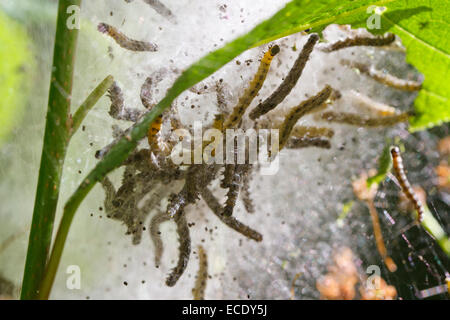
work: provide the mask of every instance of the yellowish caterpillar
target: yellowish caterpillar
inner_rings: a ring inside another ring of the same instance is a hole
[[[286,144],[295,125],[300,118],[313,110],[322,106],[330,97],[333,91],[333,90],[328,84],[324,89],[314,96],[304,101],[297,106],[292,108],[285,118],[279,130],[280,131],[279,136],[280,140],[279,145],[280,152]]]
[[[150,223],[150,230],[149,230],[152,241],[154,245],[155,255],[155,265],[157,268],[159,267],[164,248],[160,233],[159,228],[162,223],[167,221],[171,219],[170,218],[166,213],[167,212],[162,211],[155,215],[152,219]]]
[[[169,275],[166,280],[166,285],[170,287],[174,286],[184,272],[186,268],[188,263],[191,250],[191,243],[190,238],[189,229],[184,212],[174,217],[177,227],[177,232],[179,240],[179,254],[178,261],[176,266]]]
[[[389,32],[386,36],[370,37],[362,36],[358,36],[354,38],[350,38],[340,41],[334,43],[329,46],[322,49],[323,51],[328,52],[336,51],[345,48],[356,46],[385,46],[390,44],[395,41],[395,35]]]
[[[238,126],[241,120],[243,115],[250,104],[258,93],[262,86],[269,70],[272,61],[274,57],[280,50],[279,46],[275,45],[266,52],[261,60],[261,62],[257,72],[254,77],[249,86],[241,97],[231,113],[224,123],[224,130],[234,128]]]
[[[393,166],[394,172],[398,180],[400,185],[403,192],[406,196],[413,204],[417,212],[417,218],[418,222],[421,222],[424,214],[424,209],[423,205],[420,200],[417,196],[409,182],[406,175],[404,170],[403,163],[400,153],[400,149],[396,146],[391,148],[391,154],[393,162]]]
[[[154,52],[158,50],[158,45],[148,42],[141,41],[135,40],[129,38],[114,27],[105,23],[100,23],[98,26],[98,31],[108,35],[115,40],[117,44],[123,48],[133,51],[145,51]]]
[[[390,116],[379,117],[375,118],[365,117],[355,114],[349,113],[341,113],[329,111],[324,113],[321,115],[322,119],[332,122],[344,123],[351,125],[371,127],[386,126],[391,126],[401,122],[406,122],[412,114],[411,112],[405,112]]]
[[[282,102],[291,91],[298,81],[308,60],[315,45],[319,39],[319,36],[316,34],[312,34],[308,39],[290,71],[278,88],[272,93],[270,97],[263,102],[259,104],[251,111],[249,115],[250,119],[254,120],[265,114],[274,108]]]
[[[368,76],[381,83],[399,90],[410,91],[419,91],[423,85],[420,82],[408,80],[401,79],[384,72],[377,70],[370,66],[365,64],[347,60],[341,60],[342,64],[351,68],[355,68],[360,72]]]
[[[150,126],[147,135],[148,142],[152,150],[158,152],[160,148],[159,148],[157,136],[161,128],[162,124],[162,114],[156,117],[156,118]]]
[[[208,264],[206,251],[204,249],[200,244],[198,247],[199,267],[199,269],[197,273],[197,276],[194,288],[192,289],[193,299],[196,300],[204,300],[204,296],[207,283],[208,275]]]
[[[222,214],[223,210],[222,206],[208,188],[201,189],[201,195],[203,199],[208,206],[215,215],[225,224],[229,227],[240,233],[248,238],[258,242],[262,241],[263,238],[261,234],[240,222],[232,216],[227,217]]]

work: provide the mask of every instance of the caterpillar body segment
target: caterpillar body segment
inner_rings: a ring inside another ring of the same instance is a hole
[[[330,112],[324,112],[321,116],[322,119],[331,122],[335,122],[347,124],[352,125],[370,127],[376,127],[391,126],[403,122],[407,122],[412,114],[411,112],[405,112],[390,116],[378,117],[369,117],[361,116],[357,114],[350,113],[338,112],[328,111]]]
[[[122,33],[114,27],[105,23],[100,23],[98,26],[98,31],[108,35],[115,40],[117,44],[123,48],[133,51],[145,51],[154,52],[158,50],[158,45],[148,42],[131,39]]]
[[[175,222],[177,226],[177,232],[179,240],[179,254],[178,261],[176,266],[169,275],[166,280],[166,285],[170,287],[174,286],[184,272],[186,268],[188,263],[191,250],[191,243],[188,224],[184,213],[181,213],[174,218]]]
[[[225,121],[223,128],[225,130],[234,128],[238,126],[241,121],[242,117],[250,104],[256,96],[260,90],[263,84],[269,70],[272,61],[274,57],[280,50],[279,46],[275,45],[266,52],[261,60],[261,62],[257,72],[242,96],[240,97],[238,102],[236,106],[234,107],[232,112]]]
[[[384,46],[389,45],[394,42],[396,38],[394,34],[388,33],[387,35],[374,37],[358,36],[353,38],[349,38],[341,41],[336,42],[322,49],[323,51],[327,52],[331,52],[350,47],[357,46]]]
[[[318,138],[300,138],[290,137],[286,145],[286,148],[291,149],[299,149],[309,147],[316,147],[320,148],[329,149],[331,148],[331,144],[329,140],[328,139]]]
[[[248,238],[258,242],[262,241],[263,238],[261,234],[242,223],[232,216],[228,217],[223,215],[223,209],[220,203],[208,188],[204,188],[201,192],[201,196],[205,202],[214,214],[225,224],[232,229],[243,235]]]
[[[251,175],[252,168],[250,165],[247,173],[243,175],[242,192],[241,191],[242,199],[245,208],[248,213],[254,213],[255,209],[252,198],[251,197],[250,188],[250,184],[252,176]]]
[[[300,118],[315,109],[320,107],[329,99],[332,94],[333,90],[328,84],[324,89],[314,96],[304,101],[296,107],[293,107],[287,115],[279,130],[280,130],[279,138],[280,138],[279,148],[280,152],[286,144],[295,125]]]
[[[406,196],[413,204],[417,212],[417,218],[418,222],[422,222],[424,211],[424,207],[408,180],[404,170],[403,163],[400,153],[400,149],[396,146],[391,147],[391,154],[393,162],[393,166],[394,172],[398,180],[400,185],[403,192]]]
[[[199,269],[197,273],[197,277],[195,282],[195,286],[192,290],[194,300],[204,300],[204,296],[207,283],[208,275],[208,265],[207,254],[204,248],[200,245],[198,246],[199,268]]]
[[[155,258],[155,266],[158,268],[160,264],[164,248],[160,233],[159,228],[162,223],[170,220],[170,217],[165,213],[167,212],[162,211],[155,215],[152,219],[150,223],[150,234],[152,241],[154,245],[155,255],[154,260]]]

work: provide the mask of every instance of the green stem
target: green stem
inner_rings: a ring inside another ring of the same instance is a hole
[[[430,211],[428,206],[424,205],[424,213],[422,219],[421,225],[434,237],[436,241],[444,252],[450,257],[450,240],[445,231],[440,224],[434,217]],[[418,212],[414,211],[414,215],[417,220],[417,213]]]
[[[81,6],[81,0],[60,0],[59,3],[52,69],[48,105],[47,116],[38,182],[29,241],[21,294],[21,299],[36,299],[40,282],[43,277],[47,258],[51,242],[55,214],[58,198],[63,165],[67,147],[70,137],[70,123],[69,119],[76,47],[79,30],[67,28],[66,21],[68,17],[67,8],[72,5]]]
[[[105,78],[91,93],[83,103],[77,110],[72,119],[72,135],[75,133],[88,113],[92,108],[105,93],[112,84],[115,79],[110,75]],[[61,257],[63,246],[60,244],[64,244],[73,218],[73,214],[71,215],[64,214],[55,240],[55,245],[52,251],[52,256],[54,256],[54,252],[58,252]],[[47,275],[52,274],[56,274],[57,264],[48,262],[47,270],[41,283],[41,287],[37,299],[48,299],[51,288],[54,278],[50,279]],[[76,210],[81,202],[94,185],[86,182],[89,181],[89,176],[80,187],[83,199],[70,199],[65,208],[64,212]]]
[[[72,118],[72,127],[71,134],[73,135],[79,128],[85,117],[88,113],[113,83],[114,79],[110,74],[97,86],[80,106],[75,113]]]

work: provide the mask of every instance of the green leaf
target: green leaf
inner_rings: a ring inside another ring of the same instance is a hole
[[[388,142],[384,148],[380,157],[378,161],[378,170],[376,175],[371,177],[367,179],[367,184],[369,188],[373,183],[374,183],[378,184],[384,180],[386,176],[390,171],[392,167],[392,159],[390,151],[391,146],[390,148],[391,143]]]
[[[450,39],[449,35],[450,5],[450,0],[400,0],[387,5],[387,10],[381,17],[381,29],[373,33],[393,32],[400,37],[407,50],[406,55],[406,60],[425,76],[423,87],[415,101],[414,107],[417,114],[410,121],[412,131],[420,130],[450,121],[450,67]],[[355,26],[365,27],[364,23]]]

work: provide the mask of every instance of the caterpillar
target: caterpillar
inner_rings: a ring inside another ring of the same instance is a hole
[[[288,139],[295,125],[300,118],[313,110],[322,106],[328,99],[332,95],[333,89],[327,84],[324,89],[314,96],[304,101],[297,106],[292,108],[285,118],[285,119],[280,128],[280,134],[279,150],[282,150],[288,141]]]
[[[114,27],[105,23],[100,23],[98,26],[98,30],[102,33],[106,34],[113,38],[120,47],[133,51],[140,51],[138,52],[145,51],[154,52],[158,50],[158,45],[148,42],[141,41],[135,40],[129,38]]]
[[[189,229],[186,218],[184,212],[174,217],[177,228],[177,232],[179,239],[179,254],[178,261],[176,266],[169,275],[166,280],[166,285],[170,287],[174,286],[184,272],[186,268],[188,263],[191,250],[191,242],[190,238]]]
[[[175,18],[170,9],[167,8],[163,3],[158,0],[142,0],[156,11],[156,12],[170,21],[174,23],[176,23],[176,22]],[[130,3],[135,0],[124,0],[128,3]]]
[[[248,238],[258,242],[262,241],[263,237],[260,233],[252,229],[239,221],[232,216],[226,218],[222,213],[223,209],[219,202],[207,187],[201,190],[201,195],[203,199],[207,205],[216,216],[225,224],[232,229],[243,235]]]
[[[108,96],[111,102],[109,113],[109,115],[115,119],[120,120],[131,121],[135,122],[142,116],[143,112],[137,109],[132,109],[124,107],[124,100],[121,88],[118,85],[115,81],[114,81],[110,88],[109,87],[107,96]]]
[[[320,148],[329,149],[331,148],[331,144],[329,140],[328,139],[318,138],[299,138],[291,137],[288,141],[286,145],[287,149],[298,149],[308,147],[316,147]]]
[[[322,49],[322,51],[327,52],[331,52],[339,50],[345,48],[356,46],[385,46],[390,44],[395,41],[395,34],[389,33],[385,36],[372,37],[358,36],[354,38],[350,38],[340,41],[334,43]]]
[[[113,200],[115,197],[116,191],[114,186],[110,180],[108,179],[110,178],[105,177],[105,178],[101,180],[101,184],[105,192],[105,197],[104,201],[105,209],[108,213],[110,211],[112,212],[115,208],[112,204]]]
[[[155,265],[157,268],[159,267],[164,248],[160,233],[159,228],[162,223],[167,221],[171,219],[170,218],[166,213],[167,212],[162,211],[155,215],[152,219],[150,223],[150,230],[149,230],[152,241],[154,245],[155,255],[154,260],[155,258]]]
[[[351,125],[363,126],[370,127],[387,126],[391,126],[401,122],[406,122],[413,113],[411,112],[403,112],[395,115],[373,118],[360,116],[356,114],[340,112],[341,113],[329,111],[322,114],[321,118],[330,122],[334,122],[343,123]]]
[[[225,205],[223,209],[223,215],[226,217],[230,217],[232,214],[239,194],[242,176],[242,174],[244,170],[244,165],[236,165],[230,182],[228,186],[227,199]]]
[[[286,97],[292,90],[297,83],[310,56],[316,43],[317,43],[320,37],[316,34],[312,34],[308,39],[290,71],[278,88],[263,102],[259,104],[251,111],[249,115],[250,119],[255,120],[273,109],[283,101]]]
[[[386,248],[384,242],[381,230],[378,216],[377,211],[373,202],[373,199],[367,199],[366,202],[368,206],[371,217],[374,233],[377,249],[381,256],[386,266],[390,272],[394,272],[398,269],[396,265],[392,258],[388,256]]]
[[[193,287],[192,292],[194,300],[204,300],[204,295],[207,283],[208,273],[208,267],[207,254],[203,247],[199,244],[198,249],[199,265],[199,269],[197,273],[197,276],[194,288]]]
[[[153,106],[153,104],[151,102],[151,90],[153,82],[152,78],[151,77],[147,77],[143,84],[142,84],[140,92],[140,97],[142,104],[146,109],[150,110]]]
[[[299,138],[310,138],[308,139],[319,138],[324,137],[331,138],[334,136],[334,132],[332,129],[328,128],[321,127],[299,126],[295,126],[292,131],[291,136],[292,137]]]
[[[424,212],[424,208],[420,200],[417,196],[410,184],[405,173],[402,159],[400,153],[400,149],[396,146],[391,147],[391,154],[393,162],[393,166],[394,172],[398,180],[400,185],[403,192],[409,200],[413,203],[415,208],[417,212],[417,218],[418,222],[421,222],[423,217]]]
[[[394,107],[375,101],[368,97],[360,93],[351,90],[350,93],[352,96],[353,100],[359,108],[365,109],[367,111],[376,115],[384,117],[385,116],[390,116],[394,115],[398,112]]]
[[[250,104],[258,93],[262,86],[269,70],[272,61],[274,57],[280,50],[279,46],[275,45],[268,50],[264,55],[261,61],[259,68],[249,86],[245,91],[243,95],[239,99],[238,104],[234,107],[232,112],[224,122],[224,129],[230,129],[235,127],[239,124],[241,120],[243,115]]]
[[[397,89],[407,91],[419,91],[423,85],[420,82],[408,80],[401,79],[386,73],[382,72],[371,67],[365,64],[347,60],[341,60],[341,63],[346,66],[357,69],[362,73],[365,74],[378,82]]]

